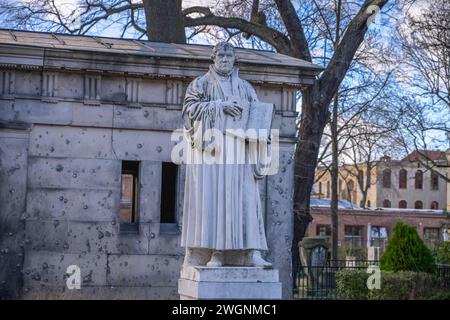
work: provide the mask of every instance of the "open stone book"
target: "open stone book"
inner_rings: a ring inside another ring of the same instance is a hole
[[[260,102],[256,101],[249,104],[241,105],[243,108],[241,116],[239,118],[228,115],[226,116],[225,129],[228,133],[236,136],[240,138],[252,141],[257,140],[267,141],[270,137],[270,133],[274,111],[274,105],[271,103]]]

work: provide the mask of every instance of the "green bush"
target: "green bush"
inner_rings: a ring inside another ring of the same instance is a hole
[[[386,250],[381,259],[380,262],[381,269],[387,271],[406,271],[427,272],[432,273],[436,272],[436,263],[432,253],[419,236],[415,228],[401,222],[397,222],[394,228],[392,236],[388,243]]]
[[[425,299],[430,297],[439,291],[439,285],[438,280],[435,275],[423,272],[401,271],[397,272],[387,271],[382,271],[381,276],[381,284],[379,290],[375,289],[369,291],[368,296],[369,300],[406,300]]]
[[[428,300],[450,300],[450,291],[445,291],[447,292],[442,292],[435,294],[428,298]]]
[[[369,274],[364,270],[341,270],[336,273],[336,285],[337,295],[338,299],[342,299],[361,300],[367,299],[368,294],[367,281]]]
[[[441,243],[438,248],[436,254],[437,258],[437,262],[441,264],[450,264],[450,241],[446,241],[446,242]]]
[[[362,300],[366,299],[375,300],[398,300],[421,299],[428,299],[440,292],[438,280],[435,275],[429,273],[405,271],[396,272],[388,271],[381,271],[380,289],[369,290],[367,287],[367,281],[369,274],[364,270],[343,270],[336,273],[336,287],[338,299],[343,299]]]

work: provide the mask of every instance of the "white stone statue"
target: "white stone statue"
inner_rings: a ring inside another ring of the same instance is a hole
[[[263,214],[257,182],[265,174],[258,165],[247,163],[234,163],[227,158],[227,142],[215,139],[208,145],[198,137],[210,130],[217,130],[224,135],[228,124],[238,121],[243,111],[252,103],[258,101],[256,93],[250,84],[238,76],[238,69],[234,67],[235,53],[233,46],[225,41],[214,46],[212,56],[214,63],[206,74],[193,80],[187,89],[182,112],[186,136],[189,142],[186,166],[186,179],[183,210],[181,245],[186,248],[185,265],[205,265],[209,267],[220,267],[224,265],[261,266],[267,267],[272,265],[261,257],[261,252],[268,249],[265,235]],[[196,154],[209,148],[209,153],[225,161],[221,163],[192,162]],[[237,139],[233,146],[234,150],[249,150],[249,141]]]

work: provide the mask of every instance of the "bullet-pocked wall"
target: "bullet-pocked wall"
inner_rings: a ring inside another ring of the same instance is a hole
[[[211,47],[204,46],[164,44],[141,41],[68,36],[14,31],[14,38],[9,31],[0,31],[0,294],[1,298],[50,299],[76,298],[85,299],[178,299],[177,284],[184,251],[180,246],[180,227],[183,193],[183,167],[171,166],[171,151],[176,142],[171,140],[171,132],[182,127],[181,109],[186,87],[193,78],[207,72]],[[237,53],[242,77],[253,84],[261,101],[273,102],[277,110],[274,121],[274,128],[280,129],[280,171],[260,182],[266,217],[266,229],[269,245],[268,259],[280,270],[284,298],[291,298],[292,279],[290,275],[292,228],[293,156],[295,131],[295,95],[301,86],[310,84],[318,68],[306,62],[273,53],[239,49]],[[80,269],[80,289],[76,288],[75,274],[67,274],[70,265]]]

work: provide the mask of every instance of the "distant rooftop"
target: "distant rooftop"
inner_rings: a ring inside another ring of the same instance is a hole
[[[99,37],[39,32],[8,30],[0,29],[0,45],[13,45],[55,49],[75,50],[80,51],[114,53],[128,55],[140,55],[147,56],[180,58],[211,61],[211,52],[212,46],[207,45],[189,44],[181,44],[154,42],[142,40]],[[280,54],[274,52],[248,49],[236,48],[236,54],[239,62],[249,63],[254,64],[288,66],[313,70],[319,72],[322,68],[307,61]]]
[[[445,152],[437,150],[416,150],[404,158],[403,161],[417,161],[421,160],[424,161],[428,160],[433,161],[447,161],[446,154]]]

